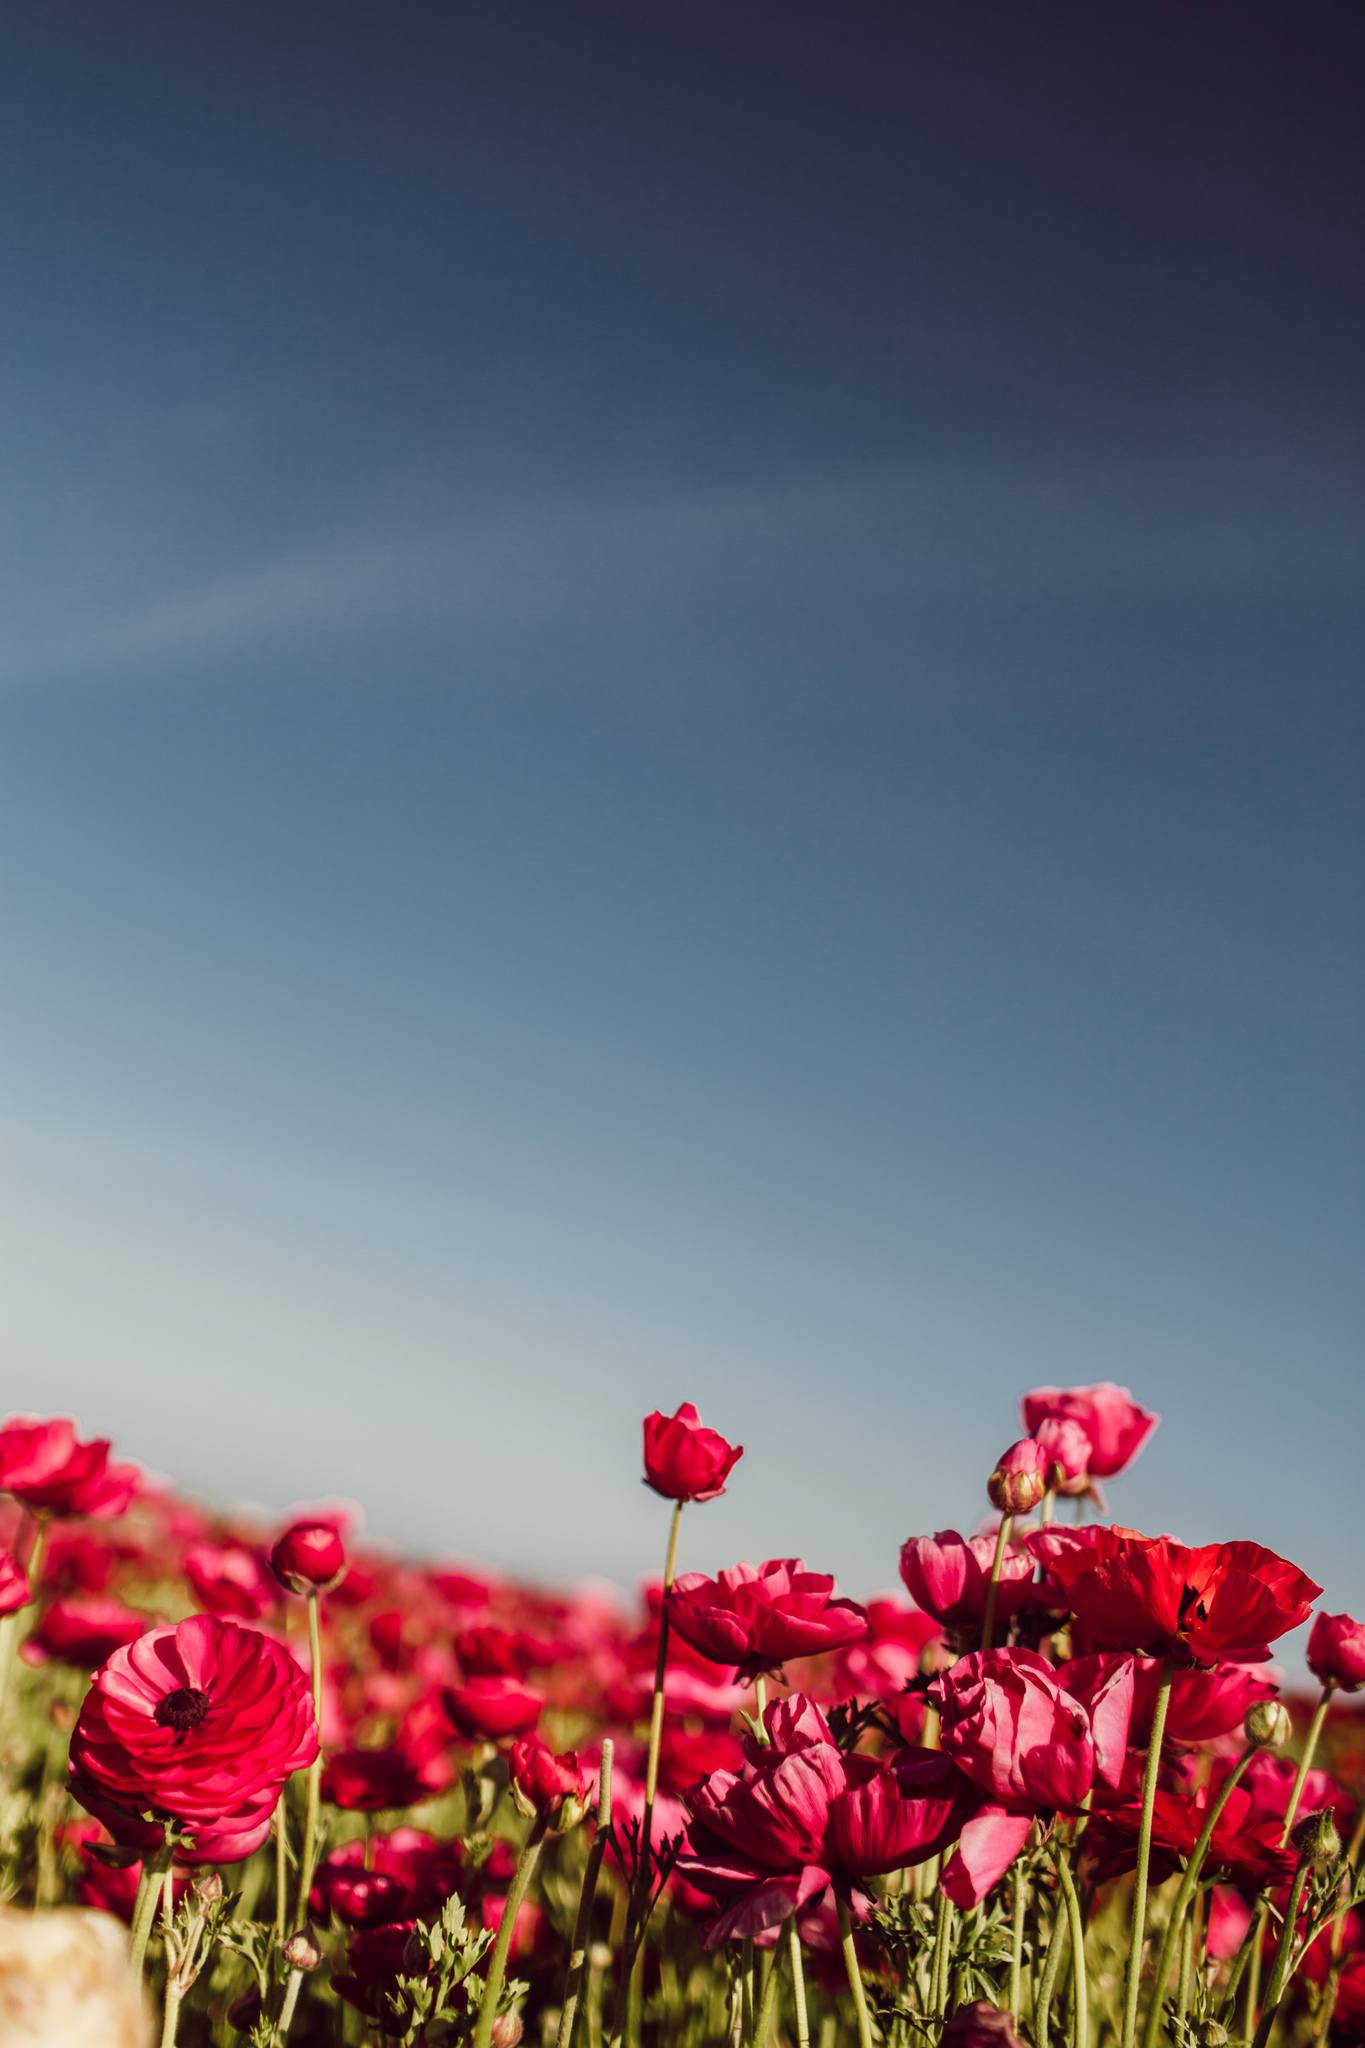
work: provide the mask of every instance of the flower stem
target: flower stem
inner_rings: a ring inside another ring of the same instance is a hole
[[[614,1745],[609,1737],[602,1743],[596,1834],[589,1850],[583,1878],[557,2037],[556,2048],[571,2048],[590,1946],[592,1917],[599,1875],[612,1818],[612,1780]]]
[[[1022,2001],[1022,1959],[1027,1899],[1027,1866],[1022,1856],[1015,1865],[1013,1886],[1011,1948],[1009,1976],[1008,2008],[1011,2019],[1017,2023],[1020,2016]]]
[[[1155,1798],[1166,1719],[1174,1673],[1169,1655],[1164,1661],[1156,1699],[1142,1785],[1142,1799],[1122,2036],[1122,2048],[1135,2048],[1139,1998],[1146,1924],[1149,1865]]]
[[[788,1945],[792,1982],[797,2044],[797,2048],[809,2048],[810,2038],[802,1948],[796,1919],[794,1915],[788,1922]]]
[[[1295,1875],[1286,1906],[1282,1928],[1274,1959],[1264,2007],[1254,2037],[1252,2048],[1266,2048],[1291,1971],[1290,1963],[1303,1896],[1311,1870],[1309,1859],[1304,1856]]]
[[[309,1897],[315,1871],[322,1763],[321,1738],[323,1676],[319,1595],[315,1589],[309,1589],[307,1600],[312,1694],[319,1735],[319,1753],[308,1769],[304,1829],[295,1917],[296,1929],[302,1929],[307,1918]]]
[[[992,1644],[999,1580],[1005,1554],[1013,1525],[1013,1517],[1008,1514],[1003,1514],[999,1526],[984,1609],[981,1644],[982,1652],[990,1649]]]
[[[140,1979],[143,1971],[146,1953],[160,1898],[162,1878],[171,1865],[171,1851],[165,1848],[149,1861],[144,1859],[135,1903],[132,1927],[131,1964],[134,1975]]]
[[[177,2033],[181,1994],[177,1978],[172,1975],[167,1978],[160,2044],[160,2048],[174,2048]]]
[[[507,1897],[488,1969],[473,2038],[473,2048],[490,2048],[492,2030],[504,1981],[517,1918],[531,1879],[546,1830],[546,1818],[538,1814],[521,1852]]]
[[[873,2048],[873,2040],[865,1990],[857,1957],[850,1914],[847,1902],[840,1898],[838,1902],[838,1916],[843,1957],[856,2017],[859,2048]]]
[[[1324,1684],[1317,1706],[1305,1737],[1304,1748],[1286,1812],[1280,1843],[1281,1848],[1288,1843],[1321,1732],[1335,1688],[1335,1681],[1329,1678]]]
[[[777,1955],[774,1951],[769,1956],[752,2037],[752,2048],[763,2048],[770,2032],[775,2009],[780,1974]]]
[[[274,1939],[277,1947],[283,1943],[285,1937],[287,1906],[287,1860],[285,1796],[282,1788],[274,1816],[275,1885]]]
[[[1085,1956],[1085,1934],[1083,1918],[1067,1855],[1064,1850],[1057,1856],[1056,1867],[1064,1898],[1071,1939],[1071,1967],[1074,2020],[1073,2048],[1088,2048],[1088,1984]]]
[[[1038,2048],[1048,2048],[1050,2011],[1055,1984],[1059,1972],[1065,1936],[1064,1914],[1059,1911],[1054,1914],[1053,1924],[1034,2005],[1033,2035]]]
[[[1158,1959],[1143,2038],[1143,2048],[1154,2048],[1159,2028],[1161,2003],[1184,1920],[1195,1893],[1212,1838],[1229,1798],[1256,1752],[1255,1745],[1248,1745],[1229,1773],[1207,1813],[1186,1865],[1169,1918]]]

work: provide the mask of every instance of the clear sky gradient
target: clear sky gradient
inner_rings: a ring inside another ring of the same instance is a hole
[[[0,54],[0,609],[0,1260],[7,1406],[62,1411],[219,1500],[359,1496],[378,1537],[557,1577],[657,1570],[664,1513],[638,1484],[639,1416],[687,1398],[749,1448],[726,1498],[691,1519],[689,1565],[800,1550],[858,1592],[890,1584],[905,1534],[976,1518],[1028,1384],[1118,1378],[1167,1416],[1114,1506],[1141,1527],[1270,1541],[1360,1611],[1362,1140],[1365,1136],[1365,695],[1362,691],[1362,23],[1349,8],[472,4],[48,4],[9,13]]]

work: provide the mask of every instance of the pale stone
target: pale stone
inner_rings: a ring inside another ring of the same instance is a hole
[[[74,1907],[38,1912],[12,1908],[0,1910],[0,2048],[147,2048],[149,2036],[142,1998],[130,1967],[127,1929],[111,1915]]]

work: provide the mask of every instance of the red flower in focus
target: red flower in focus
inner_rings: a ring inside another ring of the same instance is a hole
[[[964,1825],[957,1853],[945,1868],[941,1882],[947,1897],[962,1907],[979,1904],[1012,1863],[1025,1842],[1035,1815],[1077,1811],[1094,1783],[1097,1761],[1095,1738],[1088,1709],[1062,1688],[1052,1667],[1032,1650],[997,1649],[964,1657],[930,1683],[929,1696],[941,1714],[940,1748],[984,1794],[989,1803]],[[1106,1733],[1112,1747],[1106,1763],[1113,1772],[1121,1772],[1132,1692],[1132,1660],[1118,1658],[1107,1671],[1094,1673],[1096,1698],[1104,1698]]]
[[[247,1546],[231,1540],[208,1540],[196,1543],[186,1551],[183,1562],[184,1574],[201,1609],[224,1618],[257,1621],[278,1601],[278,1589],[260,1554]]]
[[[1050,1546],[1047,1563],[1050,1580],[1060,1588],[1088,1642],[1096,1647],[1128,1648],[1210,1665],[1225,1661],[1253,1663],[1268,1659],[1270,1642],[1305,1620],[1321,1588],[1293,1565],[1252,1541],[1211,1544],[1190,1549],[1167,1537],[1151,1538],[1123,1528],[1098,1528],[1085,1532],[1087,1541]]]
[[[366,1813],[395,1811],[420,1802],[429,1795],[421,1775],[411,1758],[397,1745],[339,1750],[328,1758],[322,1779],[322,1797],[342,1810]]]
[[[497,1741],[527,1733],[537,1724],[544,1704],[541,1697],[510,1678],[476,1677],[445,1687],[442,1696],[447,1715],[457,1731],[471,1741]]]
[[[984,1618],[995,1545],[994,1538],[985,1535],[966,1539],[952,1529],[927,1537],[912,1537],[903,1545],[900,1556],[900,1574],[914,1603],[948,1630],[979,1634]],[[1033,1585],[1034,1560],[1026,1551],[1007,1551],[1002,1563],[995,1607],[996,1618],[1005,1621],[1027,1601]]]
[[[1020,1413],[1026,1430],[1036,1435],[1044,1422],[1053,1419],[1077,1422],[1090,1440],[1088,1479],[1097,1480],[1117,1476],[1133,1462],[1161,1418],[1140,1406],[1126,1389],[1109,1382],[1071,1388],[1040,1387],[1023,1396]]]
[[[99,1669],[83,1702],[71,1744],[71,1791],[123,1845],[145,1849],[161,1845],[162,1829],[140,1818],[147,1809],[167,1816],[193,1837],[197,1861],[236,1861],[262,1845],[284,1780],[317,1756],[318,1737],[308,1680],[287,1650],[255,1629],[196,1615],[174,1627],[155,1628],[118,1651]]]
[[[665,1598],[670,1626],[684,1641],[713,1663],[736,1666],[741,1681],[778,1669],[788,1659],[840,1649],[865,1636],[868,1624],[863,1609],[849,1600],[833,1598],[833,1578],[807,1570],[801,1559],[772,1559],[757,1567],[743,1562],[711,1579],[700,1573],[680,1576]]]
[[[1322,1685],[1331,1684],[1347,1691],[1355,1691],[1365,1684],[1365,1625],[1346,1614],[1332,1615],[1323,1611],[1316,1616],[1309,1634],[1306,1656],[1310,1668]]]
[[[0,1616],[12,1614],[30,1602],[32,1593],[25,1571],[20,1567],[10,1552],[0,1552]]]
[[[702,1425],[692,1403],[683,1403],[671,1418],[657,1411],[644,1419],[643,1427],[645,1483],[661,1496],[678,1501],[708,1501],[723,1493],[728,1476],[743,1453],[743,1446],[732,1446],[722,1435]]]
[[[581,1816],[587,1797],[587,1784],[576,1753],[557,1754],[535,1735],[515,1742],[508,1753],[510,1781],[519,1804],[530,1814],[558,1826],[567,1816],[575,1820]]]
[[[31,1510],[53,1516],[112,1517],[122,1513],[137,1488],[139,1473],[133,1465],[116,1466],[109,1463],[110,1441],[78,1442],[73,1421],[66,1418],[39,1419],[14,1416],[0,1428],[0,1491],[8,1491]]]
[[[286,1590],[299,1594],[329,1591],[338,1584],[346,1569],[346,1558],[341,1536],[335,1525],[324,1522],[300,1522],[294,1524],[279,1537],[271,1551],[271,1567]]]
[[[760,1936],[810,1905],[830,1886],[861,1913],[867,1906],[862,1880],[924,1861],[951,1840],[970,1790],[947,1758],[926,1751],[908,1752],[891,1764],[863,1755],[844,1755],[831,1743],[818,1710],[798,1694],[765,1717],[774,1746],[764,1751],[754,1746],[740,1772],[718,1771],[686,1796],[692,1818],[690,1850],[677,1866],[687,1882],[713,1899],[719,1910],[701,1933],[706,1949],[737,1937]]]
[[[1176,1745],[1199,1745],[1241,1731],[1247,1711],[1254,1703],[1276,1697],[1277,1687],[1252,1665],[1218,1664],[1207,1667],[1191,1666],[1177,1670],[1173,1676],[1164,1739]],[[1162,1667],[1159,1659],[1137,1658],[1131,1744],[1145,1750],[1149,1740]]]
[[[87,1671],[104,1662],[115,1650],[141,1636],[150,1626],[149,1616],[126,1607],[119,1601],[109,1597],[74,1596],[51,1601],[24,1646],[24,1659],[34,1663],[55,1662]]]

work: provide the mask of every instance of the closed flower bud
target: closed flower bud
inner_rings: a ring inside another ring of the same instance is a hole
[[[271,1553],[271,1565],[276,1576],[289,1591],[300,1594],[330,1591],[339,1583],[346,1571],[346,1560],[340,1534],[331,1523],[299,1522],[287,1529],[277,1541]]]
[[[1256,1701],[1245,1716],[1244,1729],[1248,1741],[1260,1747],[1277,1750],[1285,1747],[1291,1739],[1293,1731],[1292,1719],[1286,1707],[1278,1699]]]
[[[221,1876],[216,1872],[209,1872],[195,1882],[193,1889],[196,1898],[203,1904],[215,1904],[224,1897],[224,1886]]]
[[[523,2038],[524,2027],[520,2014],[515,2011],[498,2015],[493,2021],[490,2034],[492,2048],[518,2048]]]
[[[1330,1811],[1325,1809],[1301,1819],[1293,1830],[1292,1840],[1300,1858],[1316,1871],[1327,1870],[1341,1858],[1342,1844]]]
[[[295,1933],[282,1944],[282,1953],[285,1961],[290,1968],[305,1973],[311,1972],[317,1968],[321,1958],[319,1949],[305,1933]]]
[[[1209,2019],[1201,2023],[1196,2029],[1195,2036],[1198,2048],[1228,2048],[1229,2036],[1227,2029],[1215,2020]]]
[[[1049,1456],[1043,1447],[1032,1438],[1024,1438],[1012,1445],[1002,1456],[987,1482],[987,1494],[992,1504],[1001,1514],[1026,1515],[1041,1502],[1048,1489]]]

